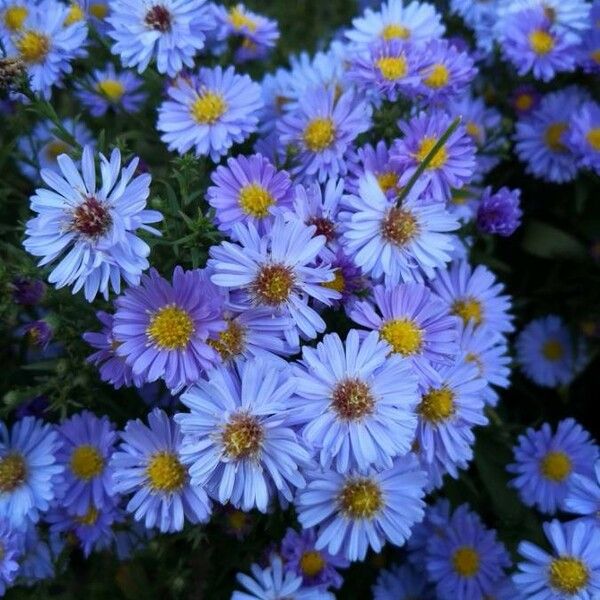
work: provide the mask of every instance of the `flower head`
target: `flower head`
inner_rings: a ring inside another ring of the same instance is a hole
[[[568,491],[563,503],[563,508],[566,512],[582,515],[594,525],[600,526],[600,459],[594,464],[594,473],[592,477],[576,473],[570,478]]]
[[[0,517],[0,596],[4,596],[7,586],[10,587],[17,576],[20,566],[19,564],[22,552],[23,538],[22,532],[14,528],[4,517]]]
[[[492,188],[488,186],[484,191],[477,212],[477,225],[479,230],[484,233],[495,234],[505,237],[511,236],[519,226],[521,221],[522,213],[520,206],[520,189],[512,190],[505,187],[500,188],[497,192],[492,193]]]
[[[600,105],[594,102],[585,102],[573,116],[570,123],[570,129],[567,138],[567,144],[578,160],[579,165],[592,170],[600,175]]]

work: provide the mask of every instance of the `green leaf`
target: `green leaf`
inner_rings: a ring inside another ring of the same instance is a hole
[[[534,221],[527,226],[522,244],[524,250],[532,254],[541,258],[557,258],[580,259],[586,257],[586,248],[575,237],[551,225],[537,221]]]

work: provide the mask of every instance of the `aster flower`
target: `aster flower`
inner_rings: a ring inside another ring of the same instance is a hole
[[[582,35],[582,42],[578,49],[578,63],[586,73],[594,73],[596,74],[600,72],[600,28],[591,28]]]
[[[592,599],[600,595],[600,538],[596,529],[588,523],[580,521],[562,524],[555,520],[544,524],[544,533],[551,547],[550,553],[527,541],[521,542],[519,552],[524,560],[517,565],[519,571],[513,575],[513,580],[518,588],[529,598],[537,597],[541,600],[568,599],[574,598],[583,599]]]
[[[441,202],[445,201],[451,196],[451,188],[460,189],[473,178],[475,167],[475,148],[463,125],[459,125],[428,165],[421,178],[428,186],[432,199]],[[399,121],[398,125],[404,136],[396,141],[392,153],[392,157],[403,171],[399,182],[400,186],[405,185],[411,178],[417,169],[452,123],[450,116],[441,110],[424,111],[407,121]]]
[[[16,577],[19,570],[19,564],[21,553],[23,535],[19,530],[14,530],[10,523],[4,518],[0,516],[0,596],[4,596],[7,588],[11,586]]]
[[[447,499],[442,497],[431,504],[426,505],[424,518],[413,527],[412,534],[406,543],[407,557],[410,565],[419,573],[426,573],[426,549],[428,544],[432,543],[434,538],[440,539],[444,534],[444,528],[449,522],[452,511],[450,503]]]
[[[169,150],[183,154],[194,148],[196,156],[209,155],[214,162],[218,162],[221,156],[227,154],[233,143],[241,143],[257,129],[258,113],[262,107],[260,86],[252,81],[248,75],[237,75],[232,67],[223,70],[220,66],[213,69],[201,68],[197,74],[187,78],[180,78],[167,91],[170,99],[160,104],[157,128],[162,134],[161,138],[168,146]]]
[[[26,528],[23,534],[24,538],[23,541],[22,554],[19,560],[19,570],[18,575],[20,584],[24,584],[30,586],[38,581],[51,578],[55,575],[53,560],[49,546],[45,539],[41,536],[36,525],[29,523]]]
[[[330,555],[327,551],[315,549],[317,537],[315,529],[306,529],[299,533],[289,527],[281,543],[281,555],[284,561],[286,570],[291,571],[302,577],[304,584],[309,587],[326,587],[341,588],[343,579],[336,569],[349,567],[349,562],[340,555]]]
[[[281,216],[276,218],[270,233],[261,238],[252,224],[236,226],[235,235],[240,240],[239,244],[224,242],[211,248],[209,266],[214,273],[210,279],[218,286],[240,292],[240,302],[248,306],[269,308],[273,314],[289,316],[303,335],[312,338],[325,330],[325,322],[308,304],[308,298],[312,297],[327,305],[340,296],[339,292],[321,285],[334,279],[334,274],[330,266],[310,266],[325,244],[325,236],[313,237],[315,226],[308,227],[296,218],[286,223]],[[297,336],[290,330],[287,337],[289,343],[297,346]]]
[[[516,123],[515,140],[515,150],[521,161],[525,163],[527,172],[539,178],[555,183],[564,183],[575,178],[577,171],[577,162],[576,158],[567,146],[571,116],[577,113],[580,107],[586,98],[585,94],[579,89],[574,87],[568,87],[556,92],[552,92],[543,97],[538,107],[527,116],[522,118]]]
[[[317,549],[325,549],[332,554],[341,554],[350,560],[363,560],[369,547],[378,553],[386,541],[400,546],[410,537],[411,527],[423,518],[425,474],[419,469],[414,455],[410,454],[396,459],[393,467],[382,472],[368,471],[360,473],[351,471],[343,475],[332,471],[310,472],[307,487],[299,492],[295,504],[300,523],[305,528],[318,526]]]
[[[64,465],[63,481],[61,483],[60,500],[61,508],[77,516],[85,515],[91,509],[103,509],[105,505],[110,504],[112,496],[112,472],[108,465],[117,436],[114,426],[106,416],[99,417],[88,411],[84,411],[63,422],[58,429],[60,437],[60,447],[56,457],[58,463]]]
[[[217,360],[216,351],[207,343],[208,339],[224,329],[225,323],[221,316],[222,300],[217,289],[212,285],[206,274],[199,270],[185,271],[179,266],[174,269],[171,283],[160,276],[156,270],[151,269],[148,275],[143,275],[140,286],[127,289],[115,302],[116,310],[114,317],[113,334],[118,343],[117,354],[125,359],[135,376],[142,376],[147,383],[162,378],[170,389],[178,390],[197,381],[203,371],[211,367]]]
[[[15,303],[24,306],[33,306],[41,302],[45,293],[45,284],[40,280],[18,276],[12,280],[12,298]]]
[[[211,178],[214,185],[208,188],[207,201],[214,208],[217,225],[221,231],[231,233],[236,223],[252,223],[261,235],[267,232],[272,224],[274,215],[281,214],[292,206],[292,184],[287,171],[278,171],[261,153],[249,156],[240,156],[228,159],[227,166],[220,166],[212,173]]]
[[[496,532],[485,528],[476,514],[469,511],[468,505],[462,505],[456,509],[448,521],[443,527],[444,535],[432,538],[427,545],[427,570],[430,580],[436,584],[437,597],[441,599],[460,598],[483,598],[492,591],[496,583],[504,577],[503,569],[510,566],[510,560],[503,544],[496,539]]]
[[[573,379],[586,359],[584,349],[579,339],[575,338],[559,316],[550,315],[534,320],[527,324],[519,334],[516,343],[517,362],[525,375],[538,385],[546,387],[557,387],[561,385],[568,385]]]
[[[431,39],[422,50],[423,56],[419,71],[421,81],[420,90],[427,98],[429,102],[438,102],[460,94],[474,78],[477,72],[472,59],[467,52],[463,52],[446,40],[442,39]]]
[[[318,453],[321,466],[344,473],[351,469],[365,469],[369,467],[390,468],[395,456],[406,454],[410,449],[416,425],[416,380],[409,363],[397,355],[387,358],[391,347],[379,339],[379,335],[374,331],[360,341],[358,330],[351,330],[344,344],[336,333],[326,335],[316,348],[303,347],[302,361],[296,367],[297,395],[304,400],[293,412],[298,423],[303,425],[302,434],[307,443]]]
[[[42,319],[29,322],[22,327],[18,333],[26,340],[27,345],[41,351],[45,351],[53,337],[54,333],[53,329],[47,321]]]
[[[445,30],[440,15],[430,3],[411,2],[406,4],[401,0],[388,0],[380,5],[380,10],[376,12],[370,9],[366,9],[362,17],[355,18],[352,22],[353,28],[346,32],[346,37],[355,44],[361,47],[369,46],[378,40],[388,40],[397,39],[418,42],[441,37]]]
[[[299,468],[310,465],[310,455],[298,438],[285,414],[290,404],[295,403],[294,392],[296,386],[286,367],[282,368],[276,363],[257,360],[236,363],[234,368],[218,367],[209,373],[206,380],[199,381],[181,396],[181,400],[192,412],[178,414],[175,418],[185,436],[181,452],[184,463],[188,465],[192,484],[206,489],[210,496],[222,504],[229,503],[245,511],[256,508],[264,513],[275,490],[291,502],[294,489],[306,485]]]
[[[308,587],[303,586],[302,577],[296,576],[293,572],[284,569],[281,558],[272,556],[268,567],[263,569],[257,563],[251,566],[251,576],[243,574],[237,574],[238,583],[247,591],[234,591],[230,600],[275,600],[279,598],[290,600],[333,600],[334,596],[322,588]]]
[[[183,530],[184,517],[192,523],[207,521],[210,513],[210,504],[205,492],[202,488],[190,485],[188,472],[181,459],[182,434],[178,425],[162,410],[155,408],[148,416],[148,427],[139,420],[129,421],[121,434],[122,442],[118,451],[112,456],[111,466],[114,470],[113,480],[115,493],[133,494],[127,505],[127,511],[133,514],[137,522],[143,520],[146,528],[158,527],[161,532],[170,532]]]
[[[389,199],[397,197],[400,190],[398,183],[401,173],[396,164],[391,160],[388,147],[385,141],[381,140],[374,147],[369,144],[366,144],[356,150],[356,157],[349,166],[350,173],[345,182],[347,191],[355,196],[358,192],[358,187],[360,180],[368,171],[374,174],[381,189]]]
[[[532,85],[524,84],[517,87],[512,94],[511,103],[516,113],[520,116],[524,116],[530,113],[538,107],[541,97],[540,93]]]
[[[376,92],[374,101],[378,101],[381,97],[395,103],[401,96],[414,97],[417,88],[421,82],[419,71],[423,61],[421,53],[415,45],[405,43],[401,40],[393,39],[388,41],[384,40],[370,47],[368,53],[355,55],[352,59],[349,71],[349,78],[356,82],[358,88],[368,96],[372,96]]]
[[[450,232],[459,228],[458,222],[447,212],[442,203],[423,202],[424,183],[414,185],[406,199],[398,207],[395,200],[389,200],[383,192],[375,176],[370,172],[359,180],[359,194],[344,197],[344,205],[348,209],[340,214],[343,229],[342,244],[346,252],[365,273],[376,280],[383,279],[390,285],[422,278],[420,270],[431,277],[434,268],[444,266],[450,259],[452,245]]]
[[[98,332],[85,332],[82,337],[89,344],[98,351],[87,357],[87,362],[95,365],[98,369],[101,380],[112,385],[117,389],[133,385],[139,388],[143,385],[143,375],[134,375],[131,366],[126,363],[125,359],[115,352],[119,345],[113,334],[113,325],[114,319],[113,315],[99,310],[96,315],[102,326],[102,330]]]
[[[29,0],[0,0],[0,36],[9,35],[19,31],[22,27],[31,10],[36,5]]]
[[[431,287],[448,306],[451,314],[461,317],[464,323],[472,322],[476,326],[484,325],[500,333],[507,333],[513,331],[512,317],[509,313],[511,306],[510,296],[502,295],[504,288],[503,284],[497,282],[495,275],[483,265],[473,267],[465,261],[453,262],[447,270],[439,272],[437,276],[431,283]]]
[[[537,506],[543,513],[552,514],[563,507],[564,500],[567,495],[572,476],[577,474],[589,477],[593,474],[594,462],[599,458],[599,449],[592,441],[589,434],[573,419],[569,418],[559,422],[555,434],[548,423],[544,423],[539,431],[528,428],[524,435],[519,436],[518,444],[514,449],[515,462],[506,468],[517,476],[510,482],[518,491],[521,499],[527,506]]]
[[[426,600],[431,597],[428,593],[428,587],[427,580],[421,574],[416,572],[410,565],[395,565],[389,569],[382,569],[377,578],[376,582],[372,588],[372,594],[373,600],[409,600],[416,598]]]
[[[41,169],[48,169],[60,173],[57,158],[62,154],[72,155],[75,149],[53,133],[55,126],[51,121],[47,120],[36,124],[31,133],[18,138],[17,143],[19,158],[17,165],[20,171],[31,180],[35,181],[39,180]],[[63,119],[60,124],[70,134],[81,147],[95,144],[92,134],[85,124],[69,119]]]
[[[581,167],[591,169],[600,175],[600,105],[594,102],[585,102],[580,108],[572,117],[570,123],[570,127],[567,139],[567,143],[572,152],[578,157],[578,162]]]
[[[213,21],[209,7],[205,4],[205,0],[164,0],[147,2],[146,0],[112,0],[110,7],[110,16],[105,19],[112,27],[107,33],[114,41],[112,48],[113,54],[119,55],[124,66],[129,67],[137,67],[139,73],[143,72],[148,66],[151,60],[155,59],[158,72],[173,77],[185,67],[193,67],[195,54],[204,47],[205,33],[213,27]]]
[[[319,259],[323,264],[327,264],[333,269],[334,275],[334,279],[330,282],[325,283],[323,285],[340,293],[342,297],[338,300],[333,300],[332,306],[337,307],[341,305],[350,305],[360,291],[365,290],[368,286],[360,268],[354,262],[351,258],[347,256],[342,248],[339,248],[334,252],[325,247],[321,253]]]
[[[496,16],[499,0],[482,1],[462,0],[450,0],[450,10],[462,17],[466,24],[475,29],[481,22]]]
[[[600,527],[600,460],[597,460],[594,467],[594,474],[592,478],[576,473],[572,475],[569,482],[568,491],[562,505],[564,510],[570,513],[581,515],[595,525]]]
[[[56,456],[59,445],[58,436],[51,426],[31,417],[25,417],[15,423],[9,432],[4,422],[0,422],[0,518],[8,519],[13,526],[22,528],[27,520],[37,522],[40,512],[48,510],[51,501],[55,498],[56,486],[64,467],[57,462]]]
[[[26,14],[19,26],[12,29],[7,36],[0,29],[0,35],[8,56],[17,56],[25,63],[31,89],[48,100],[51,96],[53,86],[62,87],[64,75],[72,72],[71,62],[77,57],[86,54],[82,50],[87,37],[87,27],[84,21],[77,21],[70,24],[65,24],[68,14],[68,7],[56,0],[46,0],[42,8],[38,8],[31,4],[25,7]],[[14,19],[20,19],[23,13],[13,11],[9,19],[15,25]]]
[[[520,207],[520,196],[521,192],[519,189],[511,190],[507,187],[503,187],[493,194],[492,189],[489,185],[484,191],[477,212],[477,226],[480,232],[491,234],[496,234],[505,237],[511,236],[521,223],[522,211]]]
[[[457,318],[449,315],[447,306],[423,285],[415,283],[407,283],[391,287],[377,286],[373,287],[373,302],[367,300],[355,302],[348,311],[348,316],[357,323],[367,328],[379,331],[380,338],[391,346],[393,352],[409,358],[418,363],[423,360],[437,362],[453,362],[458,351],[456,343],[456,334]]]
[[[31,209],[39,215],[28,221],[23,245],[30,254],[41,257],[40,266],[60,260],[49,276],[49,281],[58,288],[73,285],[73,294],[83,288],[87,300],[91,302],[99,291],[108,299],[109,287],[119,293],[121,276],[131,285],[138,285],[142,271],[148,268],[149,246],[135,235],[139,228],[158,235],[158,231],[147,224],[161,221],[162,215],[156,211],[145,210],[151,176],[146,174],[133,177],[139,161],[136,157],[121,172],[121,156],[119,150],[113,150],[109,160],[100,153],[101,187],[97,189],[95,164],[92,147],[86,146],[83,151],[81,176],[71,158],[63,154],[57,159],[62,176],[47,169],[42,170],[41,177],[51,189],[39,188],[31,199]]]
[[[107,63],[104,69],[95,69],[81,82],[76,84],[76,94],[78,98],[94,117],[102,117],[109,109],[118,110],[128,113],[138,112],[148,96],[141,89],[143,81],[130,71],[117,72],[112,63]]]
[[[366,102],[359,99],[353,91],[345,91],[338,99],[335,89],[321,87],[308,90],[300,97],[297,109],[287,112],[278,122],[277,127],[280,145],[292,149],[294,155],[291,173],[306,180],[317,177],[320,182],[332,177],[344,176],[347,171],[347,155],[351,142],[360,134],[368,130],[371,125],[371,106]]]

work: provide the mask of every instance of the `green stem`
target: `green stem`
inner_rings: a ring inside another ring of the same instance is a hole
[[[424,159],[419,165],[407,183],[403,188],[398,197],[397,203],[399,206],[408,195],[415,183],[428,167],[432,161],[461,123],[461,117],[457,117],[450,125],[432,148]]]

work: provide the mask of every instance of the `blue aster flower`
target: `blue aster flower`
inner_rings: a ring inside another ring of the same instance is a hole
[[[516,343],[517,362],[525,375],[538,385],[545,387],[556,387],[569,384],[574,378],[585,360],[586,355],[581,340],[575,337],[564,323],[561,318],[555,315],[548,315],[541,318],[535,319],[526,325],[519,334]]]
[[[41,536],[37,526],[30,523],[27,527],[24,533],[23,551],[19,563],[19,583],[31,586],[39,581],[53,578],[55,573],[54,564],[54,559],[50,547],[45,538]]]
[[[344,198],[345,211],[339,213],[342,224],[342,244],[346,252],[363,271],[375,280],[385,279],[386,284],[393,285],[404,281],[423,280],[422,272],[431,277],[435,268],[443,267],[451,258],[450,253],[453,247],[451,232],[459,228],[459,222],[448,213],[443,204],[424,201],[424,183],[414,185],[406,199],[398,206],[395,200],[388,199],[382,190],[374,174],[368,173],[359,180],[359,190],[357,195],[349,195]]]
[[[600,72],[600,28],[591,28],[582,35],[582,42],[578,49],[578,63],[586,73],[597,74]],[[599,18],[593,19],[592,17],[592,22],[597,22]]]
[[[476,220],[479,231],[490,234],[496,234],[505,237],[511,236],[520,225],[523,212],[520,207],[520,196],[521,192],[519,189],[511,190],[507,187],[503,187],[493,193],[490,185],[484,189],[478,208]]]
[[[595,462],[599,456],[599,449],[590,436],[574,419],[570,418],[559,422],[554,433],[548,423],[544,423],[538,431],[528,427],[526,433],[518,437],[518,444],[514,449],[515,462],[507,467],[508,471],[516,475],[510,484],[517,489],[522,502],[529,506],[537,506],[543,513],[552,514],[563,507],[572,477],[577,474],[588,477],[592,476]]]
[[[351,561],[363,560],[369,547],[379,553],[386,541],[398,546],[402,546],[410,536],[412,526],[423,518],[424,506],[423,498],[426,475],[419,468],[414,455],[410,454],[395,460],[393,467],[382,472],[371,470],[360,472],[350,471],[343,475],[330,470],[308,473],[308,486],[298,493],[295,503],[298,519],[304,528],[319,526],[316,549],[325,549],[332,554],[341,554]]]
[[[426,505],[424,518],[413,527],[412,534],[406,543],[407,557],[408,561],[418,573],[426,573],[426,548],[433,538],[441,538],[444,534],[444,528],[450,520],[452,511],[450,503],[446,498],[439,498],[431,504]]]
[[[13,34],[21,29],[31,10],[35,7],[36,3],[31,0],[0,0],[0,36],[4,36]]]
[[[168,146],[169,150],[183,154],[194,148],[196,156],[210,156],[214,162],[218,162],[221,156],[227,154],[234,143],[241,143],[257,129],[259,112],[263,105],[260,86],[252,81],[249,76],[236,74],[232,66],[224,70],[219,66],[213,69],[201,68],[198,73],[186,78],[180,77],[167,91],[169,99],[161,104],[158,111],[157,129],[162,133],[161,138]]]
[[[398,355],[388,357],[391,348],[386,342],[380,341],[378,332],[372,332],[361,341],[358,330],[351,330],[344,344],[336,333],[326,335],[316,348],[304,347],[301,361],[296,367],[297,395],[303,400],[294,411],[294,417],[302,426],[302,434],[305,440],[318,454],[321,466],[345,473],[350,469],[364,470],[372,466],[379,468],[391,468],[395,456],[404,455],[410,450],[417,422],[415,411],[417,400],[416,386],[417,382],[410,363]]]
[[[567,494],[563,502],[563,508],[566,512],[582,515],[594,525],[600,528],[600,460],[597,460],[594,467],[594,475],[592,478],[576,473],[570,479],[568,490]]]
[[[334,274],[329,265],[313,266],[313,262],[326,243],[325,236],[312,237],[317,227],[306,225],[295,218],[287,222],[280,216],[276,220],[269,234],[260,237],[253,224],[236,225],[235,234],[241,243],[224,242],[211,248],[209,266],[213,272],[211,279],[216,285],[239,293],[239,302],[245,305],[270,309],[274,315],[289,316],[303,336],[313,338],[325,329],[325,322],[308,303],[308,298],[312,297],[329,306],[332,300],[340,297],[340,293],[321,284],[334,280]],[[297,345],[297,334],[292,330],[286,332],[288,341],[293,346]]]
[[[122,442],[118,451],[113,454],[111,466],[114,470],[114,492],[125,494],[133,494],[127,505],[127,511],[133,514],[136,521],[143,521],[147,528],[159,528],[161,532],[170,532],[183,530],[184,518],[193,523],[205,522],[210,514],[210,505],[207,495],[202,488],[190,484],[189,474],[181,459],[182,434],[178,425],[162,410],[155,408],[148,416],[148,427],[139,420],[129,421],[121,434]]]
[[[346,37],[359,47],[366,47],[379,40],[388,40],[397,39],[418,42],[441,37],[446,29],[442,23],[441,16],[430,3],[412,2],[405,4],[403,0],[388,0],[382,3],[378,11],[367,8],[362,16],[352,20],[353,29],[346,31]]]
[[[268,361],[252,360],[236,363],[233,368],[218,367],[209,373],[206,380],[200,380],[180,397],[181,402],[190,409],[191,413],[179,413],[175,418],[185,436],[181,451],[182,459],[189,467],[192,485],[204,487],[211,497],[223,504],[228,502],[245,511],[257,508],[262,512],[266,511],[270,500],[277,491],[288,501],[292,500],[295,488],[304,487],[305,481],[300,469],[309,465],[311,457],[286,417],[286,410],[297,401],[294,395],[296,385],[287,368]]]
[[[65,24],[69,10],[67,6],[55,0],[45,0],[42,6],[36,7],[34,3],[29,3],[26,7],[26,15],[18,27],[8,32],[0,31],[1,40],[8,56],[15,56],[21,59],[26,67],[31,89],[47,99],[51,98],[52,86],[63,87],[63,76],[72,72],[71,62],[77,57],[85,55],[83,49],[87,36],[87,27],[85,21],[77,21],[70,24]]]
[[[76,516],[85,515],[90,508],[103,509],[105,504],[109,504],[112,496],[112,472],[108,465],[117,436],[114,426],[106,416],[98,417],[87,410],[74,415],[60,425],[58,429],[61,443],[56,460],[65,467],[60,494],[60,506]]]
[[[398,183],[400,178],[401,172],[397,165],[391,159],[388,146],[385,141],[381,140],[374,146],[366,144],[356,150],[356,157],[349,165],[349,173],[345,182],[347,191],[355,196],[358,192],[360,179],[370,172],[374,174],[381,189],[386,195],[390,199],[397,197],[400,191]]]
[[[293,155],[291,173],[308,181],[317,178],[320,182],[346,174],[348,153],[351,144],[356,137],[371,128],[371,106],[350,90],[338,97],[335,89],[322,87],[307,90],[300,98],[296,109],[287,111],[278,122],[277,127],[280,145]]]
[[[162,277],[152,268],[148,275],[143,275],[140,286],[128,288],[115,302],[116,310],[114,317],[113,334],[118,343],[117,354],[125,359],[135,376],[143,376],[144,382],[152,382],[162,378],[170,389],[176,391],[195,382],[204,371],[212,367],[219,360],[216,351],[208,344],[208,340],[224,330],[226,325],[222,315],[222,299],[216,286],[212,285],[206,273],[197,269],[186,272],[179,265],[173,271],[172,284]]]
[[[487,596],[504,576],[504,569],[510,566],[510,559],[503,544],[496,539],[496,532],[484,527],[478,515],[470,511],[468,505],[462,505],[455,510],[447,523],[443,524],[443,534],[430,540],[427,545],[427,572],[431,581],[435,583],[438,600],[449,600],[459,598],[466,600],[478,600]]]
[[[272,555],[269,566],[263,569],[257,564],[251,565],[251,576],[239,573],[236,578],[245,591],[234,591],[230,600],[275,600],[279,598],[287,600],[333,600],[335,596],[322,588],[316,587],[305,587],[301,576],[297,576],[291,571],[285,570],[281,558]]]
[[[19,570],[19,564],[21,556],[23,543],[23,534],[20,530],[15,530],[9,521],[0,516],[0,596],[4,596],[7,588],[11,586],[15,579]]]
[[[139,73],[143,72],[152,60],[156,61],[157,71],[173,77],[185,67],[193,67],[195,54],[204,47],[206,37],[205,33],[213,27],[214,23],[209,6],[205,4],[205,0],[162,0],[158,1],[136,0],[112,0],[110,6],[110,15],[105,19],[112,27],[107,33],[114,41],[112,48],[113,54],[119,55],[124,66],[129,67],[136,67]]]
[[[305,529],[299,533],[289,527],[281,543],[281,554],[286,570],[291,571],[302,577],[303,582],[307,587],[340,588],[344,580],[337,570],[349,567],[349,561],[339,555],[332,555],[323,550],[317,550],[315,547],[317,536],[315,529]]]
[[[8,519],[13,526],[22,528],[30,520],[34,522],[38,520],[40,512],[46,511],[55,497],[63,466],[59,464],[56,457],[59,446],[58,435],[51,426],[31,417],[25,417],[15,423],[9,432],[4,422],[0,422],[0,518]]]
[[[110,288],[119,293],[121,276],[131,285],[137,285],[143,270],[148,268],[149,246],[136,235],[138,228],[158,235],[158,231],[148,225],[159,221],[163,218],[159,212],[145,209],[151,177],[147,173],[133,178],[138,162],[136,157],[121,172],[121,154],[116,148],[108,160],[100,153],[101,187],[97,188],[95,163],[92,148],[86,145],[83,152],[81,176],[72,159],[65,155],[59,156],[58,161],[62,176],[46,168],[41,171],[42,180],[52,189],[39,188],[31,199],[31,209],[39,214],[28,221],[23,245],[28,252],[41,258],[39,266],[59,261],[48,277],[57,288],[73,285],[73,294],[83,288],[87,300],[91,302],[100,291],[107,299]]]
[[[519,552],[524,560],[517,565],[519,571],[513,575],[513,580],[518,589],[528,598],[535,598],[541,600],[592,600],[600,596],[600,537],[597,529],[589,524],[581,521],[562,524],[558,520],[544,524],[544,533],[551,547],[550,553],[534,544],[523,540],[519,546]]]
[[[550,93],[543,97],[538,107],[529,114],[517,121],[514,138],[516,152],[521,161],[525,163],[527,172],[539,178],[555,183],[563,183],[574,179],[577,173],[577,159],[567,146],[571,116],[577,113],[586,98],[586,94],[576,87],[568,87],[558,91]]]
[[[502,294],[504,287],[487,267],[480,265],[473,267],[466,261],[456,261],[447,270],[439,272],[431,284],[432,289],[449,307],[451,314],[461,317],[465,324],[471,322],[477,326],[488,326],[491,330],[501,333],[513,332],[512,317],[509,312],[511,308],[511,300],[509,296]]]
[[[567,139],[567,144],[577,158],[580,166],[594,171],[600,175],[600,105],[592,101],[584,103],[572,117],[570,121],[570,127]]]
[[[459,189],[472,180],[475,170],[475,147],[463,124],[460,124],[433,158],[421,176],[421,180],[427,183],[432,200],[444,202],[451,197],[451,188]],[[446,112],[439,109],[433,109],[421,113],[407,121],[399,121],[398,126],[404,135],[396,141],[391,155],[403,171],[399,183],[401,187],[408,182],[442,136],[452,123],[452,119]]]
[[[221,165],[212,173],[211,178],[214,185],[207,189],[207,201],[215,210],[215,219],[218,227],[222,232],[233,233],[235,223],[252,223],[261,235],[267,232],[272,225],[275,215],[291,210],[293,195],[292,183],[287,171],[278,171],[261,153],[249,156],[239,156],[228,159],[227,166]]]
[[[428,583],[421,573],[417,573],[411,565],[395,565],[389,569],[382,569],[377,578],[376,582],[372,588],[372,594],[373,600],[410,600],[417,598],[424,600],[434,600],[428,588]]]
[[[140,90],[144,81],[130,71],[117,72],[112,63],[108,63],[103,69],[94,69],[89,75],[76,85],[76,95],[93,117],[102,117],[109,110],[121,111],[127,113],[137,112],[145,101],[148,95]]]

